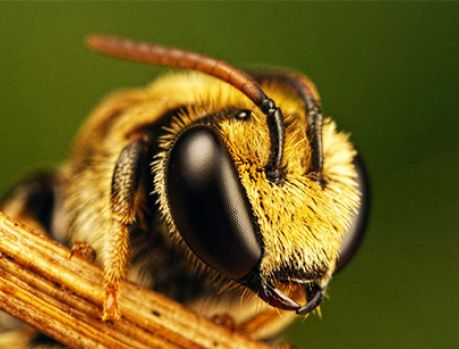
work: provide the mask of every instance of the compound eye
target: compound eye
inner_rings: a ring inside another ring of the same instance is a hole
[[[368,178],[367,173],[362,160],[360,156],[356,156],[354,159],[354,164],[357,171],[357,179],[361,196],[359,207],[353,218],[350,228],[343,241],[341,247],[341,251],[336,265],[335,274],[345,267],[355,254],[359,247],[365,232],[367,225],[370,206],[370,198]]]
[[[166,188],[169,206],[174,223],[184,240],[195,255],[207,264],[231,279],[238,280],[250,273],[257,265],[262,253],[262,249],[256,233],[256,227],[249,202],[240,181],[234,164],[218,133],[211,126],[199,125],[190,128],[180,134],[170,152],[167,165]]]

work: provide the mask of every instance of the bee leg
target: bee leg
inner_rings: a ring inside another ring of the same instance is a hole
[[[96,252],[87,242],[83,241],[75,241],[72,246],[70,251],[69,258],[71,258],[75,255],[77,255],[89,261],[94,262],[96,258]]]
[[[227,329],[228,331],[233,332],[237,331],[237,325],[235,320],[231,315],[224,313],[222,314],[217,314],[213,316],[212,316],[211,320],[218,325],[223,327]]]
[[[322,172],[323,168],[323,152],[322,137],[323,115],[321,110],[320,97],[314,84],[303,74],[288,70],[286,71],[280,70],[268,71],[255,72],[252,74],[258,82],[273,82],[285,86],[298,96],[303,102],[305,108],[305,112],[307,120],[307,126],[306,135],[311,148],[311,161],[309,173],[321,186],[325,185]]]
[[[32,228],[36,228],[40,231],[44,230],[51,235],[54,205],[56,200],[56,189],[58,181],[56,175],[51,172],[39,172],[27,178],[20,182],[10,190],[0,202],[0,210],[12,218],[26,224]]]
[[[141,171],[145,164],[147,144],[142,139],[128,144],[123,150],[117,161],[112,178],[111,193],[111,203],[112,226],[111,230],[106,237],[106,243],[107,249],[104,258],[104,306],[102,319],[105,321],[114,321],[120,319],[120,313],[118,307],[118,291],[121,280],[125,278],[127,271],[127,267],[129,255],[129,228],[135,224],[136,220],[136,198],[139,186]]]

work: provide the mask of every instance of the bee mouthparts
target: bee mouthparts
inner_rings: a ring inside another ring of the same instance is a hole
[[[309,284],[305,285],[305,291],[307,298],[307,302],[304,306],[299,308],[300,309],[296,309],[296,313],[299,315],[304,315],[310,312],[316,308],[318,306],[319,306],[323,298],[324,292],[324,291],[320,286],[315,283],[311,284]]]
[[[302,306],[265,280],[264,278],[256,277],[247,282],[242,283],[248,287],[258,295],[262,299],[270,305],[277,308],[290,311],[294,311],[299,315],[304,315],[310,312],[320,305],[323,298],[324,292],[322,288],[315,283],[309,283],[304,286],[307,302],[306,304]]]
[[[262,299],[272,306],[282,309],[289,310],[297,310],[301,308],[301,307],[298,303],[287,296],[279,290],[271,285],[267,283],[264,291],[257,294],[262,298]]]

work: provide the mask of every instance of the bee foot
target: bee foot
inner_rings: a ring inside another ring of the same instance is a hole
[[[75,255],[77,255],[89,261],[94,262],[96,257],[96,253],[95,251],[87,242],[83,241],[75,241],[71,249],[69,257],[70,259]]]
[[[103,310],[102,319],[105,322],[113,322],[117,321],[121,318],[120,313],[118,308],[117,293],[114,287],[113,286],[109,286],[105,292],[104,301],[104,306]]]
[[[211,321],[226,329],[231,332],[235,332],[237,330],[237,326],[236,322],[232,316],[228,314],[224,313],[222,314],[217,314],[213,316],[212,315]]]

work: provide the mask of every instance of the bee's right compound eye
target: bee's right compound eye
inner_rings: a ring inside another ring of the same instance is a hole
[[[357,173],[357,179],[361,196],[360,202],[357,213],[354,216],[352,220],[351,225],[341,245],[341,250],[334,273],[336,273],[343,269],[356,253],[366,230],[370,207],[370,196],[368,178],[364,164],[360,156],[356,156],[354,159],[354,163]]]
[[[262,248],[257,233],[257,228],[252,213],[251,207],[241,183],[234,164],[218,133],[211,126],[199,125],[185,130],[178,138],[170,151],[167,164],[166,187],[168,202],[173,221],[184,240],[197,257],[221,273],[234,280],[240,280],[256,268],[262,255]]]

